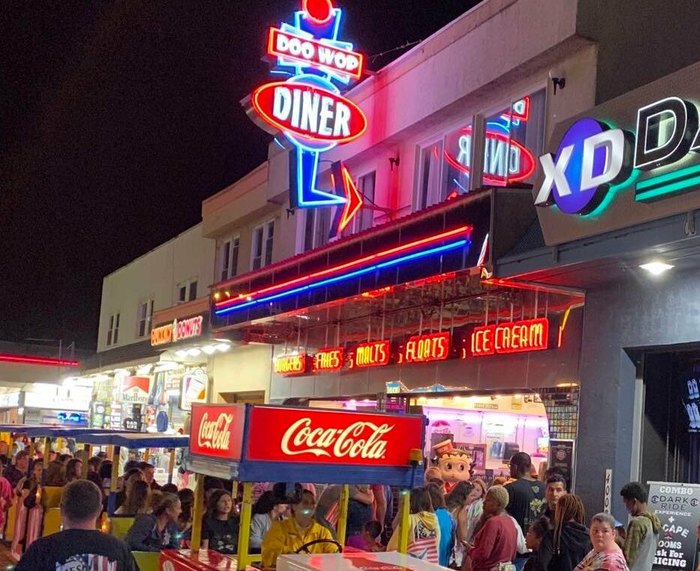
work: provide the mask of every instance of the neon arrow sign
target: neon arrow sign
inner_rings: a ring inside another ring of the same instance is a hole
[[[333,168],[333,190],[317,189],[317,178],[321,154],[361,136],[367,128],[367,120],[360,107],[341,95],[340,88],[361,77],[364,67],[364,56],[352,50],[352,44],[338,39],[343,10],[333,7],[333,0],[302,0],[302,11],[295,12],[292,24],[284,23],[269,30],[267,52],[275,66],[274,73],[288,78],[261,85],[252,93],[251,104],[262,127],[273,133],[282,132],[293,146],[290,168],[290,201],[293,207],[308,208],[335,206],[339,208],[335,230],[340,233],[349,223],[364,203],[343,163]]]

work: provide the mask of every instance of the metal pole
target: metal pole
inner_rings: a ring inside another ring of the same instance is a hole
[[[339,501],[339,512],[337,526],[337,537],[338,541],[341,545],[345,545],[346,534],[347,530],[347,521],[349,498],[349,489],[348,485],[342,485],[341,489],[341,493]]]
[[[191,537],[191,550],[195,553],[199,551],[201,546],[202,518],[204,503],[204,475],[198,473],[196,476],[195,498],[193,508],[193,519]]]
[[[410,506],[410,489],[400,491],[399,514],[400,512],[399,525],[399,534],[398,553],[407,553],[408,545],[408,541]]]
[[[238,545],[237,568],[240,571],[246,570],[251,559],[249,547],[252,513],[252,500],[253,482],[245,482],[243,486],[243,494],[240,519]]]

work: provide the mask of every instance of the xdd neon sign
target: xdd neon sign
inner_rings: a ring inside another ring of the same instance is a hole
[[[256,89],[251,96],[251,104],[262,127],[274,133],[281,131],[293,146],[290,168],[290,200],[293,207],[304,208],[338,206],[336,223],[338,233],[344,229],[364,203],[343,163],[335,163],[331,176],[333,189],[322,190],[317,187],[317,177],[321,153],[360,137],[367,128],[367,120],[361,109],[341,94],[341,88],[360,78],[364,68],[364,57],[353,50],[353,44],[338,39],[342,13],[330,0],[302,0],[302,10],[294,13],[293,23],[282,23],[279,28],[270,28],[268,36],[267,54],[273,61],[276,75],[287,75],[286,79],[265,84]]]

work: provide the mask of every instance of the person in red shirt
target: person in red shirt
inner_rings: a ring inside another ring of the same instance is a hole
[[[469,550],[462,567],[463,571],[489,571],[503,563],[511,564],[516,557],[518,536],[513,520],[504,512],[508,502],[508,491],[502,486],[496,485],[489,489],[483,502],[483,524],[474,538],[472,546]]]

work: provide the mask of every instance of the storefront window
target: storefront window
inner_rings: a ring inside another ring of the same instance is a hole
[[[544,147],[545,90],[540,90],[516,101],[486,118],[484,127],[485,131],[482,186],[505,186],[531,182],[536,170],[536,158]],[[469,192],[472,166],[473,142],[473,127],[469,121],[465,124],[447,133],[444,138],[420,149],[418,190],[415,209],[420,210],[447,198]]]

